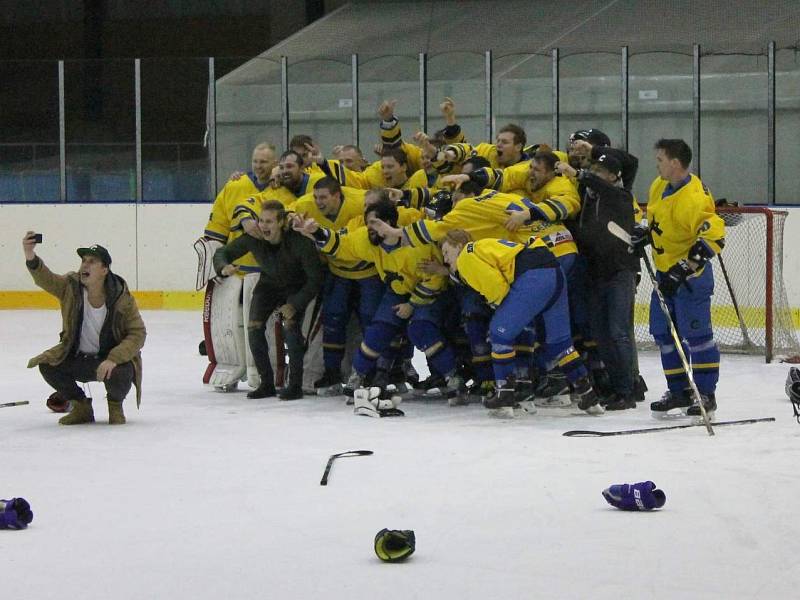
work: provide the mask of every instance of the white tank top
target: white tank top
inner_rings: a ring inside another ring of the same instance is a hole
[[[100,334],[102,327],[107,315],[107,308],[105,304],[99,308],[94,308],[90,303],[88,297],[88,292],[84,287],[83,292],[83,317],[80,335],[79,351],[88,354],[95,354],[99,353]]]

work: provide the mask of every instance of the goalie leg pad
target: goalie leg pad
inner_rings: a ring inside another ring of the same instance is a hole
[[[194,248],[198,256],[198,269],[196,279],[196,290],[200,290],[205,288],[210,280],[215,276],[215,271],[213,265],[213,256],[216,250],[224,245],[218,240],[209,240],[205,238],[200,238],[194,244]]]
[[[242,280],[237,277],[228,277],[220,283],[210,282],[206,292],[206,305],[204,311],[204,330],[209,359],[214,367],[208,378],[208,383],[219,389],[233,389],[246,372],[245,344],[242,313],[239,303],[242,287]]]

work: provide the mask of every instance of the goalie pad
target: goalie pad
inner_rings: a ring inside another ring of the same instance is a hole
[[[304,336],[306,348],[303,363],[303,378],[302,387],[305,392],[311,394],[315,393],[314,382],[321,378],[324,372],[321,313],[321,300],[317,297],[306,309],[301,330]],[[275,382],[276,386],[284,386],[288,380],[288,359],[279,319],[273,314],[267,324],[267,339],[270,350],[270,358],[276,378]]]
[[[380,387],[371,387],[369,388],[359,388],[354,391],[354,414],[362,416],[379,417],[404,416],[404,413],[396,407],[402,402],[401,396],[393,396],[388,399],[380,399],[381,391]]]
[[[245,340],[243,314],[239,301],[243,284],[240,277],[228,277],[219,282],[212,280],[207,286],[204,304],[203,319],[205,341],[210,363],[203,378],[204,383],[210,384],[219,391],[231,391],[246,374]]]
[[[193,246],[198,258],[198,267],[196,279],[196,290],[198,291],[205,288],[210,280],[217,276],[213,266],[213,256],[217,249],[223,246],[221,242],[214,240],[209,240],[202,237],[195,241]]]

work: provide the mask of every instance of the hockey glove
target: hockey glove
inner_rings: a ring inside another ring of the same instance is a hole
[[[796,367],[791,367],[787,376],[785,390],[793,406],[794,414],[799,424],[800,422],[800,368]]]
[[[0,500],[0,529],[24,529],[32,522],[33,516],[29,503],[24,498],[13,498],[9,500]]]
[[[656,485],[651,481],[646,481],[633,484],[615,484],[606,489],[601,493],[609,504],[622,510],[635,511],[633,510],[648,511],[657,508],[661,508],[665,503],[666,497],[662,490],[656,489]]]
[[[685,283],[686,279],[696,271],[694,270],[684,258],[673,265],[667,272],[662,274],[659,283],[659,288],[662,294],[666,297],[671,297],[675,295],[681,285]]]
[[[377,533],[374,543],[374,548],[377,556],[384,562],[397,562],[402,561],[409,557],[415,550],[415,535],[413,530],[394,530],[384,529]]]
[[[646,225],[640,224],[635,224],[631,233],[631,242],[632,252],[640,256],[644,256],[646,247],[652,243],[649,229]]]

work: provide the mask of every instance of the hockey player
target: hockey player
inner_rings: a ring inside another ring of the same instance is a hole
[[[690,147],[682,139],[660,139],[655,145],[658,176],[650,187],[647,211],[649,227],[648,236],[642,231],[633,233],[640,246],[651,243],[658,286],[664,297],[680,338],[686,342],[684,350],[691,363],[693,376],[709,418],[713,418],[716,407],[715,391],[719,375],[719,351],[713,336],[711,316],[711,298],[714,282],[711,260],[724,246],[725,222],[716,214],[713,197],[697,176],[689,172],[692,155]],[[650,331],[659,347],[668,389],[661,400],[651,403],[653,416],[662,417],[674,409],[686,409],[690,416],[700,416],[701,412],[688,391],[688,376],[683,367],[669,330],[668,323],[653,291],[650,308]]]
[[[383,285],[373,264],[366,260],[345,260],[335,255],[329,257],[328,266],[330,272],[326,274],[322,295],[323,346],[324,375],[313,384],[319,396],[338,395],[342,389],[341,367],[346,347],[347,327],[351,312],[356,308],[362,332],[371,322],[383,294]],[[313,197],[304,196],[292,205],[292,210],[301,217],[314,219],[319,225],[335,231],[345,228],[351,220],[364,214],[364,191],[340,186],[336,179],[325,177],[314,184]]]
[[[527,141],[526,135],[523,128],[514,124],[507,124],[498,131],[495,144],[483,142],[474,146],[466,143],[450,144],[443,147],[443,157],[447,162],[459,164],[471,156],[480,156],[485,158],[489,161],[492,168],[506,168],[531,158],[524,151]]]
[[[294,228],[315,239],[318,246],[323,253],[345,260],[368,260],[374,264],[386,287],[372,322],[365,331],[362,343],[354,359],[353,370],[347,385],[348,392],[364,386],[366,380],[374,371],[377,359],[387,351],[392,340],[405,329],[409,322],[427,322],[424,326],[409,325],[409,336],[412,342],[425,353],[428,360],[441,374],[452,375],[455,371],[455,357],[439,329],[430,325],[425,307],[433,304],[448,282],[445,276],[421,273],[418,263],[425,260],[442,260],[438,250],[434,245],[415,248],[403,246],[399,235],[382,236],[377,229],[385,223],[396,229],[398,216],[394,203],[386,197],[368,207],[365,212],[366,227],[343,234],[320,226],[312,219],[295,218]]]
[[[206,288],[204,319],[204,343],[210,362],[203,379],[221,391],[235,389],[249,367],[248,380],[252,387],[257,387],[258,381],[254,365],[241,329],[241,323],[245,321],[253,288],[260,272],[254,257],[248,253],[235,262],[238,267],[237,276],[223,282],[215,282]],[[204,289],[213,271],[213,254],[220,246],[233,241],[246,231],[241,225],[241,204],[247,205],[247,199],[267,189],[271,183],[271,174],[277,163],[275,147],[263,142],[253,149],[251,171],[236,175],[227,182],[216,198],[203,237],[194,244],[200,260],[197,288]],[[261,236],[254,224],[248,228],[251,235]]]
[[[46,382],[71,404],[71,411],[59,420],[59,424],[72,425],[95,422],[91,398],[87,398],[76,382],[100,381],[104,383],[108,399],[109,424],[118,425],[127,422],[121,405],[133,385],[136,389],[137,408],[140,402],[142,373],[141,351],[146,337],[146,330],[136,303],[125,281],[110,270],[111,258],[107,250],[99,245],[77,249],[81,260],[79,272],[72,272],[62,275],[52,273],[34,251],[36,243],[35,233],[28,231],[23,239],[23,249],[27,267],[36,285],[57,298],[61,307],[62,327],[59,343],[29,361],[28,368],[37,366]]]
[[[555,258],[541,239],[535,237],[529,245],[500,239],[485,239],[472,242],[464,230],[455,229],[448,232],[441,244],[445,263],[460,280],[480,293],[495,310],[490,325],[490,337],[496,393],[484,402],[488,409],[500,409],[503,416],[512,416],[516,400],[512,372],[515,358],[514,341],[533,319],[541,320],[546,335],[544,342],[547,361],[562,368],[574,388],[579,408],[591,414],[601,414],[603,410],[587,377],[587,372],[579,355],[573,347],[569,325],[567,293],[564,274]]]
[[[278,396],[285,401],[302,398],[304,343],[301,328],[306,308],[318,293],[322,285],[324,270],[313,244],[286,226],[286,210],[278,200],[271,200],[263,204],[258,225],[264,239],[259,241],[248,234],[217,250],[214,256],[214,266],[219,276],[230,277],[238,270],[232,261],[248,252],[252,252],[262,272],[253,294],[247,329],[249,343],[260,377],[260,386],[248,394],[248,398],[256,399],[274,396],[276,392],[265,332],[266,319],[276,310],[282,318],[283,335],[288,347],[290,372],[288,385]]]

